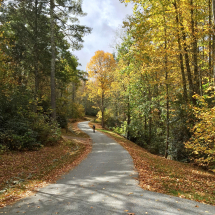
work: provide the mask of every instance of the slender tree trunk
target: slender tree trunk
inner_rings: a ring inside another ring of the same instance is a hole
[[[164,21],[165,25],[164,29],[165,37],[165,60],[164,58],[165,66],[164,64],[165,68],[165,72],[166,76],[165,74],[166,86],[166,109],[167,113],[166,124],[166,141],[165,158],[169,157],[168,156],[169,142],[169,92],[168,75],[168,63],[167,46],[167,37],[166,24],[165,13],[164,16]]]
[[[190,1],[191,11],[190,10],[191,14],[191,22],[192,38],[192,47],[193,57],[194,73],[194,89],[195,93],[200,94],[199,78],[198,63],[198,45],[196,35],[197,31],[196,33],[196,23],[194,19],[194,11],[193,6],[194,8],[193,0]]]
[[[34,61],[35,77],[35,103],[36,101],[35,108],[35,113],[37,110],[37,103],[39,87],[39,82],[38,65],[38,40],[37,42],[38,38],[38,0],[35,0],[35,26],[34,35],[35,39],[34,50],[35,57]]]
[[[75,99],[75,95],[76,89],[75,82],[72,82],[72,103],[71,114],[72,118],[76,117],[74,115],[74,107]]]
[[[102,102],[101,100],[102,104],[102,109],[101,107],[102,111],[101,109],[102,113],[102,127],[103,129],[105,125],[104,124],[104,92],[102,92]]]
[[[130,111],[130,98],[128,94],[127,110],[127,139],[130,139],[130,128],[129,130],[131,120]]]
[[[54,13],[54,0],[50,0],[50,15],[51,33],[51,50],[52,54],[51,65],[51,101],[52,115],[52,119],[56,120],[56,100],[55,83],[55,41],[54,34],[55,30]]]
[[[215,84],[215,32],[214,34],[215,30],[215,0],[213,0],[212,3],[213,3],[212,7],[213,13],[213,76],[214,86]]]
[[[147,120],[146,113],[144,117],[145,121],[144,125],[145,135],[147,132]]]
[[[195,101],[192,96],[194,95],[194,89],[192,77],[190,65],[189,60],[188,50],[186,40],[186,36],[185,31],[181,18],[181,12],[179,11],[178,10],[177,2],[175,1],[173,4],[175,8],[177,13],[178,13],[178,19],[180,26],[182,34],[182,38],[183,42],[182,41],[184,53],[185,59],[185,63],[187,72],[187,76],[189,85],[189,92],[190,100],[192,100],[195,104]]]
[[[149,87],[149,106],[150,104],[149,111],[149,139],[148,144],[150,145],[151,144],[152,130],[152,121],[151,110],[151,106],[152,98],[150,86]]]
[[[200,95],[203,96],[203,92],[202,81],[202,69],[201,68],[205,68],[204,67],[205,63],[205,47],[203,44],[202,50],[202,63],[201,67],[199,70],[199,83],[200,89],[199,89],[200,91]],[[205,43],[205,39],[203,36],[203,43],[204,45]],[[198,49],[199,54],[200,52],[199,47]]]
[[[167,83],[166,85],[166,95],[167,93],[166,104],[167,115],[166,124],[166,145],[165,154],[165,158],[169,157],[168,156],[169,142],[169,87]],[[166,81],[168,81],[168,72],[166,69]],[[165,60],[167,64],[167,62],[166,60],[168,59]]]
[[[211,4],[211,0],[208,1],[209,13],[209,30],[210,28],[209,35],[209,39],[208,37],[209,41],[209,74],[210,74],[209,78],[211,78],[212,70],[212,44],[211,40],[212,28],[212,17]]]
[[[212,72],[211,77],[212,75],[212,80],[214,83],[215,84],[214,80],[215,74],[215,35],[213,32],[212,40]],[[213,23],[213,31],[214,33],[215,31],[215,26]]]
[[[179,19],[177,9],[177,5],[175,1],[173,4],[175,6],[176,12],[176,22],[178,26],[177,30],[178,42],[178,46],[180,54],[179,53],[180,65],[182,77],[183,93],[183,97],[185,102],[189,101],[188,100],[187,89],[186,82],[185,71],[184,66],[184,62],[182,52],[182,48],[180,34],[179,23]]]
[[[72,102],[74,103],[75,102],[76,92],[76,83],[74,82],[72,82]]]
[[[190,65],[189,61],[188,48],[187,50],[186,38],[185,31],[184,27],[182,23],[180,23],[181,25],[182,30],[183,46],[185,58],[185,62],[187,73],[188,80],[189,86],[189,91],[190,99],[194,102],[195,102],[192,96],[194,95],[194,89],[192,77]]]
[[[212,0],[212,5],[213,19],[214,24],[215,22],[215,0]]]

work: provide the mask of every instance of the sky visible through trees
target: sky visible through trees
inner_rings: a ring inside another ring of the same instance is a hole
[[[111,96],[106,104],[104,113],[101,117],[98,113],[98,117],[105,121],[106,126],[114,130],[129,139],[146,148],[153,153],[164,155],[166,158],[189,162],[191,160],[202,167],[214,170],[215,147],[214,142],[214,101],[215,65],[215,43],[213,13],[212,1],[208,0],[203,1],[181,0],[165,1],[167,0],[157,1],[125,0],[121,3],[134,3],[133,14],[123,22],[123,28],[126,33],[122,37],[122,44],[117,44],[114,56],[116,63],[116,67],[112,69],[114,76],[110,90]],[[89,89],[90,88],[86,88],[89,98],[91,100]]]

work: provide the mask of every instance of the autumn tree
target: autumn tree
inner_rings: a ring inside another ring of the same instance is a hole
[[[116,63],[114,58],[112,54],[107,52],[101,51],[96,51],[94,56],[90,59],[90,61],[87,65],[87,71],[89,75],[88,77],[89,79],[87,83],[87,86],[89,94],[89,98],[92,100],[97,102],[98,107],[100,110],[102,114],[102,127],[104,127],[104,115],[107,99],[110,95],[111,84],[113,81],[113,74]]]
[[[213,70],[215,63],[215,47],[214,26],[212,22],[212,15],[213,9],[212,0],[195,1],[191,0],[175,0],[171,1],[161,0],[143,1],[145,0],[123,0],[120,2],[133,2],[134,6],[133,11],[133,15],[127,19],[124,23],[132,43],[126,53],[122,53],[118,61],[118,73],[128,68],[134,79],[135,83],[130,85],[131,121],[132,126],[138,118],[139,122],[131,136],[135,141],[153,151],[175,159],[186,159],[188,155],[184,147],[184,143],[190,139],[189,149],[197,154],[196,150],[198,150],[198,162],[203,160],[202,157],[211,161],[213,157],[205,152],[199,153],[208,144],[205,140],[209,139],[207,131],[200,135],[197,134],[195,129],[204,130],[202,126],[207,117],[199,119],[195,113],[196,107],[199,111],[200,99],[196,94],[205,99],[207,95],[207,90],[210,89],[210,94],[214,94],[214,89],[209,87],[214,84],[214,74]],[[208,116],[213,112],[214,103],[207,97],[208,108],[201,109],[201,112],[206,111]],[[129,66],[122,63],[128,56],[132,56],[132,60],[136,64],[132,67],[131,61]],[[212,154],[213,144],[210,143],[210,149]],[[195,138],[189,138],[193,135],[199,139],[194,141]],[[212,121],[211,120],[210,131],[212,127]],[[146,141],[143,145],[143,140]]]

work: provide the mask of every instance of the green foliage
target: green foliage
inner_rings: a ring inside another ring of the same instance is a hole
[[[0,102],[1,102],[0,111],[1,116],[0,119],[0,145],[1,149],[16,150],[31,149],[35,149],[47,144],[54,143],[58,141],[60,137],[60,131],[56,122],[50,121],[48,116],[42,111],[37,113],[32,111],[34,106],[31,101],[32,96],[31,92],[24,87],[17,87],[15,91],[6,94],[1,91]]]
[[[60,138],[61,133],[57,123],[55,122],[48,122],[46,117],[44,115],[31,112],[25,117],[20,116],[11,117],[9,121],[5,124],[5,128],[1,128],[0,137],[0,143],[1,147],[11,150],[35,149],[45,145],[55,144]]]
[[[195,95],[195,99],[196,98],[199,105],[199,107],[194,107],[194,113],[197,119],[197,120],[194,126],[191,130],[193,134],[189,141],[186,142],[185,145],[186,148],[190,154],[191,159],[197,164],[204,167],[208,168],[215,172],[215,142],[214,144],[215,136],[215,107],[209,108],[206,99],[210,97],[211,99],[211,96],[203,96]]]
[[[39,114],[32,112],[31,112],[28,117],[28,118],[30,122],[30,127],[31,127],[33,131],[37,133],[37,142],[40,143],[44,145],[55,144],[60,138],[61,134],[59,126],[57,122],[55,121],[50,120],[49,117],[43,114]]]
[[[83,118],[85,115],[85,110],[83,106],[83,105],[76,103],[72,103],[69,109],[68,108],[69,114],[69,115],[71,118],[75,118],[75,119],[79,118]]]
[[[61,115],[58,114],[57,117],[57,121],[60,127],[63,128],[67,128],[68,120],[67,122],[67,117],[64,115],[63,114]]]
[[[77,24],[78,20],[77,15],[85,15],[82,10],[81,5],[81,1],[74,2],[68,1],[57,1],[55,8],[55,19],[56,19],[54,32],[56,56],[55,77],[55,82],[57,106],[58,123],[50,119],[51,113],[54,110],[50,108],[51,95],[50,91],[54,90],[49,88],[50,77],[50,71],[52,55],[50,36],[50,8],[49,1],[33,1],[35,2],[17,0],[13,1],[6,1],[1,1],[0,16],[1,27],[0,40],[0,152],[7,150],[19,150],[36,149],[46,145],[51,145],[56,143],[60,137],[60,130],[59,125],[66,128],[68,116],[77,118],[84,116],[84,111],[82,106],[74,102],[75,95],[80,79],[83,79],[84,72],[77,70],[79,63],[76,57],[72,55],[70,50],[78,49],[82,47],[83,38],[85,34],[90,33],[91,29],[87,27]],[[72,42],[70,45],[67,38],[70,37]],[[72,81],[74,88],[70,94]],[[69,35],[64,33],[70,31]],[[71,21],[67,23],[70,17]]]

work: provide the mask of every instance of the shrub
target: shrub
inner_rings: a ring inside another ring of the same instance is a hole
[[[197,121],[194,127],[190,130],[193,132],[193,136],[190,138],[191,139],[184,144],[186,148],[190,154],[191,158],[194,162],[200,166],[206,167],[210,169],[215,172],[215,146],[214,142],[215,138],[215,107],[212,108],[208,107],[208,105],[205,100],[205,98],[197,95],[194,97],[199,100],[198,101],[199,107],[195,107],[194,110],[195,115],[197,119]]]
[[[85,110],[83,106],[83,105],[77,103],[73,103],[70,108],[69,111],[70,114],[68,115],[72,117],[70,118],[75,118],[75,119],[79,118],[83,118],[85,115]]]
[[[57,122],[55,121],[50,120],[46,115],[39,114],[32,112],[29,116],[30,125],[33,131],[37,133],[37,142],[42,144],[45,145],[52,143],[53,144],[57,142],[60,138],[61,135],[59,126]]]
[[[53,122],[49,120],[47,116],[40,114],[32,112],[28,112],[24,112],[17,114],[17,116],[11,116],[10,120],[4,123],[4,127],[1,127],[0,134],[0,142],[1,148],[12,150],[19,150],[28,149],[30,150],[39,148],[43,145],[52,144],[56,143],[60,138],[60,130],[57,122]]]

